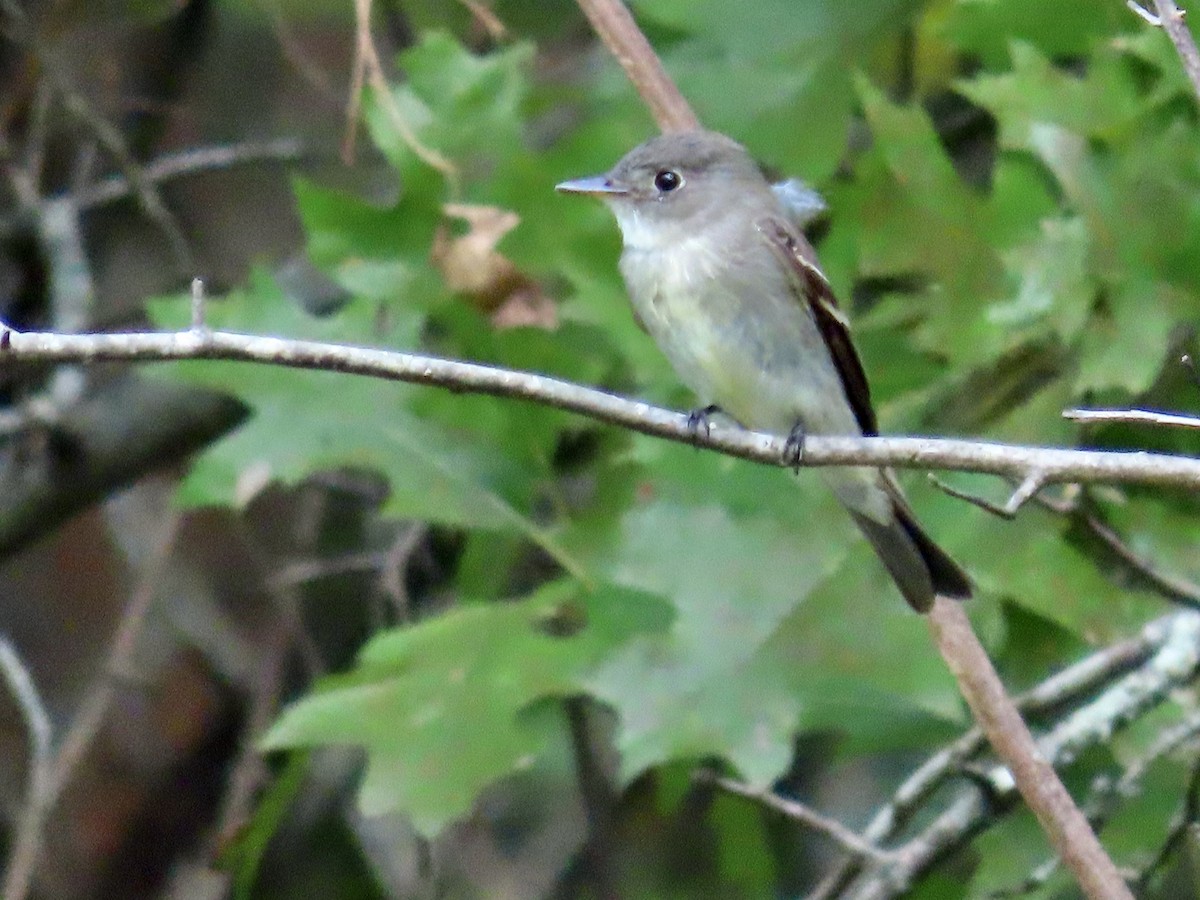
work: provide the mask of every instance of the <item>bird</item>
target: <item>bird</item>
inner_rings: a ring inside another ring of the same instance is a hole
[[[558,183],[557,191],[601,198],[614,215],[624,241],[619,265],[637,322],[654,339],[680,379],[704,405],[689,419],[695,428],[718,410],[746,428],[788,435],[787,451],[797,463],[807,435],[866,436],[879,434],[864,367],[851,339],[849,322],[790,208],[745,147],[721,133],[697,129],[658,135],[633,148],[605,174]],[[890,469],[859,467],[822,467],[821,476],[869,542],[910,607],[927,613],[937,595],[966,600],[972,593],[966,572],[923,530]]]

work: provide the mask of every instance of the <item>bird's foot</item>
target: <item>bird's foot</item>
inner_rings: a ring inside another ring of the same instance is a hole
[[[802,421],[797,421],[790,431],[786,439],[783,451],[783,458],[785,465],[791,466],[798,475],[803,457],[806,437],[806,431]]]
[[[711,435],[711,423],[710,418],[713,414],[723,412],[717,404],[711,404],[704,407],[692,410],[688,416],[687,427],[691,435],[693,445],[698,447],[700,443],[699,434],[700,428],[703,427],[706,439]]]

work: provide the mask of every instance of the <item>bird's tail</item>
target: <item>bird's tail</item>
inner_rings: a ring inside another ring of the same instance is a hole
[[[880,487],[888,494],[893,514],[890,521],[883,523],[850,507],[851,515],[883,563],[907,602],[918,612],[925,612],[931,607],[935,594],[964,600],[971,596],[971,582],[960,566],[923,531],[890,472],[883,471]]]

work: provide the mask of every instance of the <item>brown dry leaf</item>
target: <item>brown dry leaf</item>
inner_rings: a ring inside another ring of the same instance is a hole
[[[468,297],[477,308],[489,314],[495,328],[536,327],[551,330],[557,327],[557,312],[553,301],[545,295],[539,286],[496,249],[500,240],[520,222],[517,213],[494,206],[448,203],[443,206],[443,212],[449,218],[465,222],[468,228],[465,234],[454,237],[445,223],[436,232],[431,252],[431,260],[441,273],[449,288]]]

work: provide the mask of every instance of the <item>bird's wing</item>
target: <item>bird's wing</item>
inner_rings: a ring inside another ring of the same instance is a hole
[[[802,237],[786,223],[774,216],[758,220],[755,224],[791,275],[799,296],[807,303],[840,377],[847,400],[864,435],[878,435],[878,425],[871,401],[869,387],[864,369],[850,336],[848,319],[838,305],[830,284],[811,258],[811,251]]]

